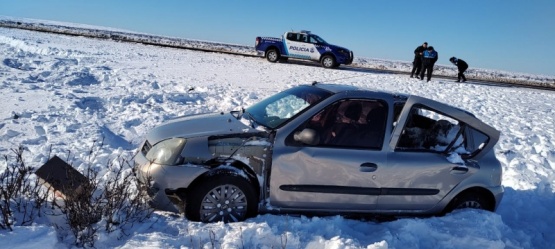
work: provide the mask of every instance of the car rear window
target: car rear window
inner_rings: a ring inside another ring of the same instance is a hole
[[[444,153],[456,153],[463,157],[470,157],[475,154],[485,146],[489,139],[485,134],[453,118],[429,108],[422,106],[414,106],[411,110],[396,147],[396,150],[409,151],[422,151]]]

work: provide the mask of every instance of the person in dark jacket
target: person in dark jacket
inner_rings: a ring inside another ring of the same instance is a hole
[[[423,80],[425,72],[427,72],[427,81],[428,83],[431,79],[432,74],[434,65],[438,59],[438,55],[437,51],[434,50],[433,46],[429,46],[426,51],[424,51],[422,58],[422,68],[420,74],[420,79]]]
[[[414,55],[413,66],[410,77],[412,78],[415,75],[418,79],[422,66],[422,59],[423,53],[426,49],[428,44],[426,43],[428,42],[424,42],[422,45],[417,47],[414,51]]]
[[[457,66],[458,70],[458,78],[457,82],[461,82],[461,78],[462,80],[462,82],[466,82],[466,78],[464,74],[464,72],[468,69],[468,65],[464,60],[456,58],[457,57],[452,57],[448,60],[450,60],[450,62]]]

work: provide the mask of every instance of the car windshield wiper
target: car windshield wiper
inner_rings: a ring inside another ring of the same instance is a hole
[[[243,111],[242,116],[246,118],[246,119],[250,121],[252,129],[253,128],[255,128],[255,124],[258,124],[254,118],[253,117],[251,113],[245,111],[247,110],[243,109]]]
[[[256,126],[262,126],[266,128],[269,128],[265,125],[257,121],[252,114],[248,112],[244,109],[242,109],[242,114],[241,116],[246,118],[246,119],[250,121],[251,125],[252,128],[256,128]]]
[[[244,118],[249,121],[250,125],[252,128],[256,128],[256,126],[260,126],[264,127],[268,129],[269,128],[265,125],[257,121],[251,113],[247,112],[245,108],[241,108],[241,110],[239,111],[230,111],[230,112],[233,116],[239,120],[239,119]]]

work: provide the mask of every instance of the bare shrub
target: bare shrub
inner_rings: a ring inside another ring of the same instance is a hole
[[[61,218],[62,222],[53,223],[63,233],[70,233],[74,238],[73,244],[79,247],[93,247],[100,231],[111,233],[116,231],[120,232],[119,238],[128,235],[127,231],[138,222],[143,222],[149,218],[153,211],[148,204],[148,196],[145,189],[139,187],[138,179],[133,170],[130,160],[120,155],[115,159],[108,161],[106,167],[93,167],[92,161],[96,160],[96,155],[103,143],[96,144],[96,141],[89,151],[88,162],[82,175],[86,178],[87,184],[80,185],[77,189],[65,189],[55,190],[42,184],[34,173],[35,169],[26,165],[24,161],[23,148],[12,150],[13,155],[4,155],[5,169],[0,172],[0,229],[13,230],[13,226],[22,226],[32,224],[36,218],[45,215],[52,218]],[[68,173],[70,183],[77,180],[71,178],[77,175]],[[71,152],[69,150],[65,160],[70,161]]]
[[[65,197],[62,202],[58,201],[52,201],[53,206],[57,208],[64,217],[75,239],[74,243],[76,246],[89,247],[94,247],[98,232],[102,230],[108,233],[116,231],[120,232],[120,238],[127,235],[127,231],[137,222],[143,222],[152,215],[153,209],[148,206],[148,200],[146,192],[139,187],[138,180],[128,160],[122,157],[109,161],[107,166],[108,170],[107,176],[99,176],[98,172],[89,165],[83,174],[89,180],[89,184],[85,184],[76,191],[65,193]]]
[[[17,225],[22,226],[29,225],[33,223],[36,217],[41,216],[41,210],[46,206],[47,198],[47,192],[42,189],[38,183],[38,178],[32,176],[34,169],[26,165],[23,159],[24,148],[20,147],[11,151],[13,155],[3,155],[6,166],[5,170],[0,173],[0,229],[4,229],[13,230],[13,227]]]
[[[89,181],[89,184],[82,185],[78,190],[70,191],[65,191],[63,195],[56,194],[51,203],[55,211],[59,211],[63,216],[71,232],[75,239],[75,245],[80,246],[89,246],[93,247],[99,228],[95,224],[101,220],[102,212],[101,199],[99,195],[94,193],[99,192],[99,188],[98,173],[89,166],[84,174]],[[50,215],[55,215],[55,213],[51,213]]]
[[[105,230],[109,232],[119,229],[123,235],[128,235],[124,233],[128,228],[132,227],[135,222],[144,222],[154,210],[148,204],[149,199],[145,189],[140,187],[137,176],[133,170],[128,160],[122,158],[118,158],[118,162],[119,167],[114,167],[114,165],[110,165],[110,168],[115,175],[111,180],[107,181],[104,185],[102,196],[102,200],[106,201],[104,208],[103,216],[106,220],[106,225]]]

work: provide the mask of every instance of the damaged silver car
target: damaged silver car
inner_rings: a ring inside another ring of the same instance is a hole
[[[499,138],[499,132],[466,111],[422,97],[401,95],[342,85],[314,83],[295,87],[276,94],[246,109],[224,113],[196,115],[178,118],[156,127],[148,133],[135,158],[135,170],[151,198],[151,204],[157,209],[184,213],[188,219],[201,222],[240,221],[260,213],[367,214],[402,216],[443,214],[458,208],[476,208],[493,211],[498,207],[504,192],[501,182],[502,169],[493,149]]]

